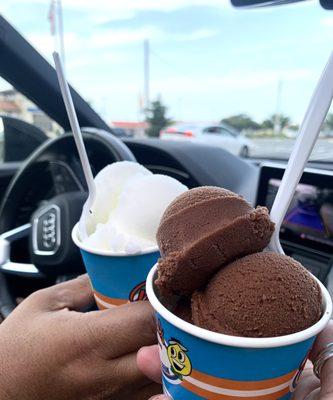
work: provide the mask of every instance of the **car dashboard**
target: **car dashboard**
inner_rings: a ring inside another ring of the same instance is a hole
[[[262,160],[245,160],[230,154],[223,149],[186,142],[164,141],[149,139],[125,139],[124,141],[139,162],[155,173],[165,174],[177,179],[190,188],[207,185],[223,187],[241,195],[253,205],[264,205],[270,208],[274,199],[286,165],[286,162],[262,162]],[[323,168],[319,165],[311,166],[304,173],[281,229],[281,241],[285,252],[300,262],[322,281],[328,285],[333,294],[333,213],[333,170],[328,170],[333,165],[328,165]],[[75,190],[82,190],[79,177],[80,168],[73,162],[70,169],[59,162],[54,162],[43,168],[46,182],[42,183],[39,179],[36,183],[43,193],[39,198],[47,199],[59,193]],[[32,194],[26,192],[23,204],[17,216],[21,223],[25,223],[33,209],[37,206],[35,198],[37,193],[35,187],[30,183]],[[89,156],[95,172],[111,161],[105,155],[92,152]]]
[[[294,195],[281,227],[280,234],[281,243],[286,253],[299,261],[323,282],[327,279],[333,263],[333,172],[321,169],[307,168],[304,173]],[[260,171],[257,189],[257,193],[256,204],[264,205],[271,209],[274,200],[283,176],[285,165],[281,164],[264,163],[260,165]]]

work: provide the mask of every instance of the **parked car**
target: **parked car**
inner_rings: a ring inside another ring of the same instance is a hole
[[[127,131],[126,129],[117,127],[112,127],[112,132],[116,137],[121,138],[129,138],[133,137],[133,134]]]
[[[160,139],[165,140],[191,140],[205,144],[222,148],[235,155],[238,155],[244,158],[249,157],[254,146],[251,140],[243,136],[237,131],[225,124],[200,124],[178,124],[172,125],[160,132]]]

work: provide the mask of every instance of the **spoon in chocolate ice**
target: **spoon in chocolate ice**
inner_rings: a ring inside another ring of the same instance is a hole
[[[279,234],[282,223],[295,192],[296,187],[299,182],[321,129],[323,123],[327,115],[333,96],[333,54],[332,52],[324,69],[310,101],[303,120],[283,177],[270,213],[270,218],[275,224],[275,229],[268,247],[271,250],[277,253],[284,254],[279,238]]]

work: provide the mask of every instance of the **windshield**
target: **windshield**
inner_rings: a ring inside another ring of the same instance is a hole
[[[238,133],[235,137],[236,144],[218,142],[218,138],[207,135],[207,144],[229,148],[240,155],[259,158],[284,159],[288,157],[315,85],[332,49],[333,31],[333,14],[321,8],[317,1],[306,1],[290,5],[243,10],[233,8],[227,0],[182,0],[156,1],[144,0],[115,2],[106,0],[84,1],[62,0],[64,57],[69,81],[105,120],[112,126],[126,129],[127,124],[138,123],[142,137],[145,121],[152,123],[147,110],[153,108],[164,113],[164,125],[181,124],[185,126],[208,125],[213,121],[221,122],[233,128]],[[49,61],[54,48],[62,50],[60,33],[55,9],[60,1],[12,0],[1,4],[0,11]],[[320,138],[312,155],[312,160],[333,161],[333,113],[325,121]],[[146,133],[157,136],[160,130],[146,129]],[[195,140],[195,136],[187,138],[184,134],[184,140]],[[171,134],[165,139],[173,139]]]

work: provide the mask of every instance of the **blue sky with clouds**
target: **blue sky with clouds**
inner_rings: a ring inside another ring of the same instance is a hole
[[[233,9],[227,0],[121,0],[63,0],[65,32],[67,73],[70,81],[79,91],[108,120],[136,120],[138,116],[139,97],[143,90],[143,39],[150,39],[151,98],[160,95],[169,108],[169,116],[177,120],[216,120],[235,113],[246,113],[260,121],[275,111],[278,81],[282,82],[280,111],[291,116],[294,122],[300,122],[315,84],[333,46],[333,12],[322,10],[316,1],[308,1],[294,5],[251,10]],[[47,18],[49,4],[48,0],[8,0],[0,5],[0,11],[13,24],[50,60],[54,46]]]

